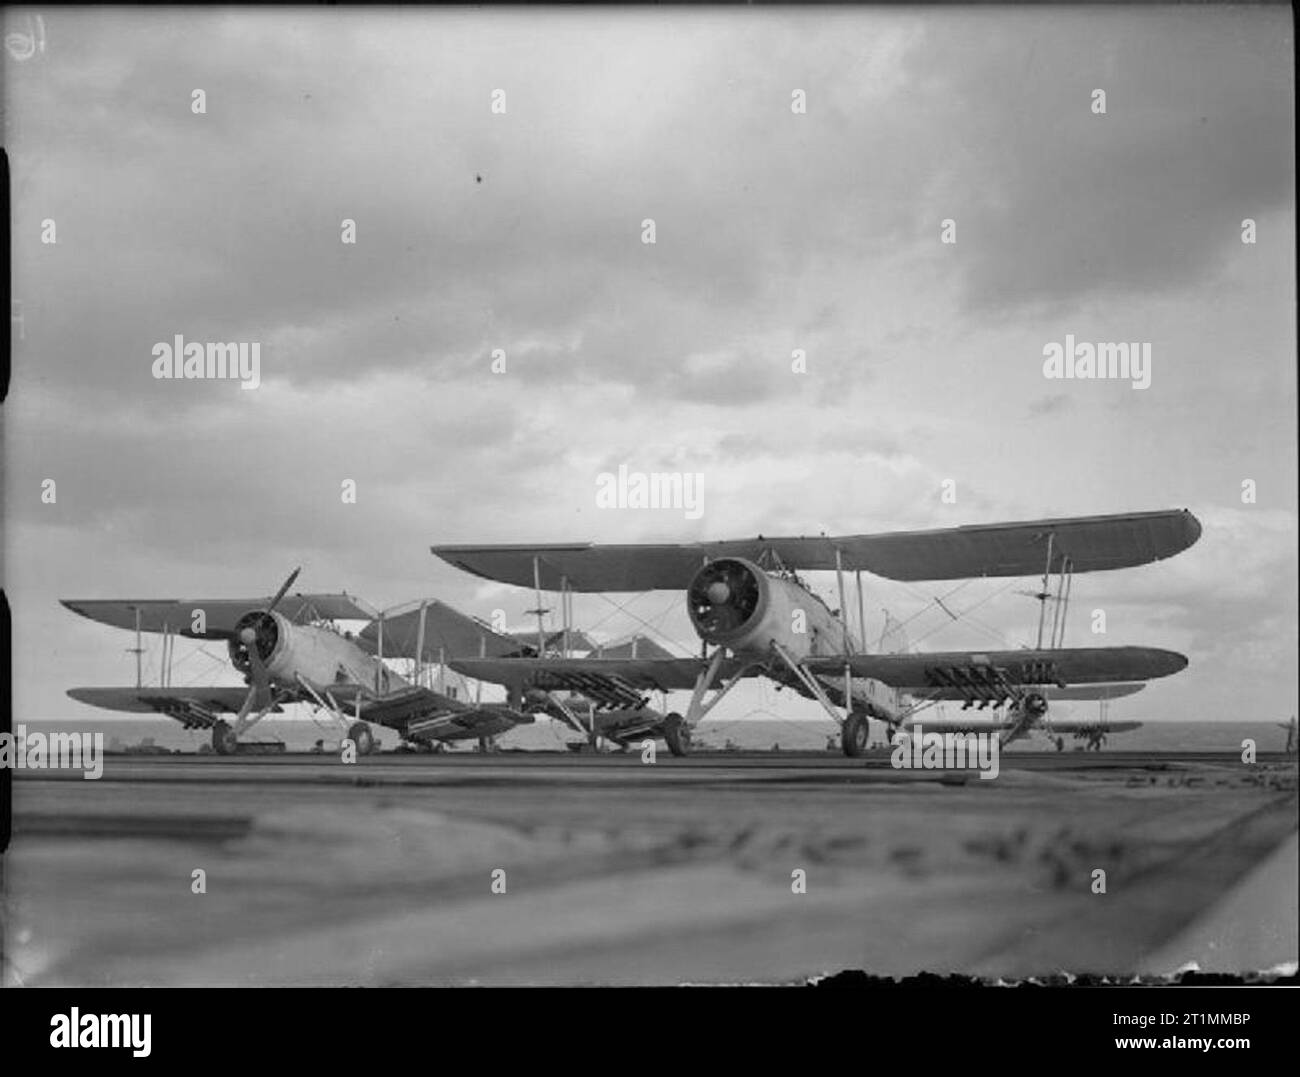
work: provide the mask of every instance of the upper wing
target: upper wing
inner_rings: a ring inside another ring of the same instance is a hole
[[[964,526],[953,528],[853,536],[767,538],[678,545],[653,544],[464,545],[434,545],[431,552],[452,564],[481,577],[521,586],[534,587],[535,571],[543,589],[606,592],[683,588],[704,562],[724,555],[756,560],[774,556],[786,567],[797,570],[834,570],[838,566],[898,580],[943,580],[989,576],[1006,577],[1040,574],[1048,567],[1048,541],[1051,536],[1051,572],[1059,571],[1067,560],[1074,573],[1132,567],[1172,556],[1191,546],[1200,537],[1201,525],[1189,510],[1163,511]]]
[[[239,618],[252,610],[265,609],[272,600],[272,596],[243,599],[143,600],[60,600],[65,607],[92,620],[121,628],[151,632],[169,631],[191,638],[221,639],[231,635]],[[370,618],[374,611],[354,597],[342,594],[307,594],[285,595],[276,610],[294,622],[307,619],[362,620]],[[193,631],[195,613],[203,610],[206,630],[201,633]]]
[[[467,659],[451,661],[452,667],[467,676],[512,687],[534,687],[546,690],[574,690],[599,699],[612,690],[623,692],[624,698],[611,700],[634,706],[642,692],[655,690],[666,691],[693,688],[700,672],[706,668],[706,663],[698,658],[571,658],[504,658],[500,659]],[[734,658],[723,662],[719,675],[725,679],[744,669],[744,664]]]
[[[995,690],[1006,685],[1019,686],[1054,685],[1063,690],[1069,685],[1094,685],[1103,683],[1142,681],[1174,674],[1187,666],[1187,657],[1172,651],[1149,647],[1069,648],[1065,649],[875,655],[862,654],[845,657],[811,657],[804,660],[805,666],[819,674],[842,673],[847,663],[853,675],[873,678],[891,686],[917,693],[932,689],[972,693],[979,699],[983,690]]]
[[[465,656],[495,657],[521,653],[522,644],[510,636],[498,633],[485,624],[437,600],[431,599],[408,604],[396,612],[385,611],[382,618],[384,658],[402,657],[430,662]],[[377,651],[381,622],[376,618],[359,633],[359,641]],[[424,613],[423,653],[419,654],[421,609]]]

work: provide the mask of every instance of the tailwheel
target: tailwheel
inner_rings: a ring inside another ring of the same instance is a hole
[[[212,745],[215,752],[221,755],[227,755],[234,754],[237,749],[237,740],[233,728],[225,720],[217,720],[212,727]]]
[[[683,717],[679,714],[674,712],[666,716],[663,723],[663,736],[671,753],[675,756],[684,756],[688,754],[691,746],[691,735],[689,726]]]
[[[861,712],[854,712],[847,717],[842,727],[841,734],[841,747],[844,755],[851,758],[863,756],[867,749],[869,738],[869,718]]]
[[[376,746],[374,736],[369,726],[363,722],[354,722],[348,730],[348,738],[354,743],[358,755],[368,755],[375,751]]]

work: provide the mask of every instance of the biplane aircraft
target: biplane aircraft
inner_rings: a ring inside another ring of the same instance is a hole
[[[90,619],[137,632],[137,687],[73,687],[67,694],[79,701],[111,710],[168,715],[190,729],[211,729],[213,750],[223,755],[236,752],[242,736],[268,713],[280,712],[286,704],[303,703],[325,710],[338,721],[363,755],[377,747],[371,722],[394,729],[406,741],[425,748],[453,740],[490,738],[535,718],[518,705],[461,700],[442,681],[450,655],[477,655],[484,658],[529,657],[538,653],[530,643],[496,631],[436,600],[419,601],[379,613],[348,594],[287,594],[298,574],[296,569],[273,598],[168,600],[63,600],[64,606]],[[245,686],[192,687],[172,685],[170,654],[176,637],[226,641],[230,663],[244,678]],[[162,634],[164,658],[159,686],[143,686],[138,665],[143,632]],[[405,658],[413,665],[410,680],[392,671],[386,661]],[[339,631],[337,621],[366,621],[356,634]]]
[[[1070,694],[1044,689],[1051,703],[1068,698],[1098,700],[1103,708],[1102,715],[1093,719],[1051,716],[1045,714],[1034,724],[1017,726],[1014,715],[1001,711],[986,716],[965,711],[955,714],[912,714],[897,725],[900,732],[911,734],[919,727],[926,733],[996,733],[1003,744],[1038,731],[1046,736],[1060,752],[1064,750],[1067,736],[1082,742],[1085,749],[1100,750],[1111,734],[1130,732],[1141,728],[1143,722],[1132,720],[1112,720],[1105,716],[1104,707],[1108,700],[1139,691],[1144,686],[1139,683],[1131,685],[1106,685],[1082,686]]]
[[[542,592],[558,592],[566,630],[570,622],[571,593],[681,590],[702,648],[700,657],[484,656],[453,659],[451,667],[469,677],[501,684],[536,707],[565,712],[559,693],[577,693],[591,701],[593,713],[614,715],[622,728],[663,737],[676,756],[688,753],[692,730],[742,678],[761,675],[818,702],[839,726],[844,754],[860,756],[870,741],[870,719],[882,720],[891,731],[923,706],[950,700],[981,709],[1002,707],[1001,740],[1012,739],[1043,723],[1052,693],[1093,700],[1185,668],[1185,656],[1153,647],[1064,648],[1063,644],[1070,591],[1075,574],[1135,567],[1173,556],[1197,542],[1202,526],[1187,509],[836,537],[763,538],[684,544],[437,545],[431,552],[451,564],[486,579],[536,590],[538,633],[542,635]],[[866,653],[861,573],[904,581],[1042,575],[1037,643],[1033,649],[890,654]],[[801,579],[800,572],[834,571],[840,610],[833,610]],[[691,691],[685,715],[650,707],[651,692]],[[845,598],[845,574],[850,571],[857,580],[859,633],[851,632]],[[1046,645],[1048,601],[1055,601]]]

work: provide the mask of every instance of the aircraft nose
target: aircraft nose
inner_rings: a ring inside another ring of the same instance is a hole
[[[727,602],[731,594],[730,589],[725,582],[718,580],[709,585],[706,594],[711,604],[716,605],[721,605]]]

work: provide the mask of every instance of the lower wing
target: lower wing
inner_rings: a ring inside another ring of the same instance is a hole
[[[81,687],[68,690],[67,694],[77,701],[108,710],[131,713],[159,713],[178,720],[187,728],[210,728],[224,713],[238,713],[248,696],[250,690],[244,686],[215,686],[211,687],[154,687],[150,688],[106,687]],[[283,708],[277,703],[270,710],[280,712]]]
[[[939,652],[915,654],[861,655],[805,658],[804,665],[816,674],[842,673],[847,666],[853,676],[867,677],[915,693],[949,690],[962,699],[968,693],[980,698],[986,693],[1007,695],[1006,687],[1054,686],[1063,691],[1072,686],[1140,682],[1177,673],[1187,666],[1187,657],[1171,651],[1146,647],[1112,647],[1039,650]]]

